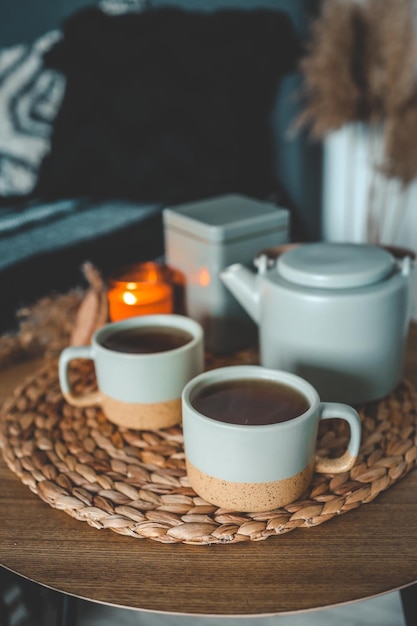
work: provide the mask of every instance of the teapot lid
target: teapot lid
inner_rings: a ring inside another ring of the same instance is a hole
[[[361,287],[373,284],[385,278],[392,272],[395,265],[395,259],[389,252],[379,247],[365,244],[319,242],[310,244],[301,245],[284,252],[277,260],[276,269],[282,277],[290,282],[309,287],[321,288],[338,289]]]

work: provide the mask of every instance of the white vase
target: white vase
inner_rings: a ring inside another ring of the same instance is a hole
[[[372,127],[363,123],[351,123],[332,133],[324,140],[322,228],[324,240],[337,241],[365,242],[406,247],[417,253],[417,180],[404,187],[399,179],[387,178],[380,169],[384,159],[383,127],[378,126]],[[417,321],[417,271],[413,271],[411,317]]]

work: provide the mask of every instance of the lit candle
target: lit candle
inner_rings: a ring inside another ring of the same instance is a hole
[[[120,270],[111,275],[108,284],[108,292],[109,314],[111,321],[116,321],[131,317],[140,315],[172,313],[174,308],[173,299],[173,289],[170,272],[166,266],[153,262],[143,262],[145,263],[131,265]]]

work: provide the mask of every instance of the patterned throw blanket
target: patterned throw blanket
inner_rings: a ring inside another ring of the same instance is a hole
[[[59,30],[48,33],[31,45],[19,45],[0,51],[0,196],[18,196],[30,193],[34,187],[41,161],[49,149],[49,142],[53,122],[65,91],[65,79],[59,72],[43,68],[43,53],[60,38]]]
[[[65,74],[44,66],[43,56],[62,36],[60,29],[46,33],[31,44],[18,44],[0,51],[0,197],[5,204],[4,198],[27,195],[31,193],[37,181],[38,172],[43,158],[50,149],[50,138],[54,121],[65,92]],[[101,10],[107,14],[114,15],[130,12],[140,12],[145,6],[145,0],[103,0],[99,5]]]
[[[65,95],[66,79],[63,73],[45,66],[43,56],[62,36],[60,29],[46,33],[31,44],[20,44],[0,51],[0,271],[32,256],[105,235],[146,219],[159,213],[162,207],[156,203],[140,203],[124,200],[95,200],[84,198],[60,198],[53,201],[41,201],[33,192],[36,185],[43,160],[50,150],[54,122]],[[144,4],[141,0],[106,0],[101,3],[101,10],[114,15],[129,11],[136,12],[141,10]]]

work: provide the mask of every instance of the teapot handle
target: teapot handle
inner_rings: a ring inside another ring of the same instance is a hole
[[[255,257],[253,262],[258,271],[262,273],[271,268],[274,267],[279,256],[280,256],[285,252],[291,249],[298,247],[303,244],[299,243],[288,243],[268,248],[261,250]]]
[[[402,260],[407,257],[410,257],[413,262],[416,258],[416,253],[412,250],[408,248],[396,246],[388,245],[381,245],[381,247],[389,252],[393,255],[396,260]]]
[[[413,250],[403,247],[394,246],[386,245],[381,245],[380,247],[390,253],[394,258],[396,262],[398,267],[404,276],[408,276],[415,264],[416,258],[416,254]]]

